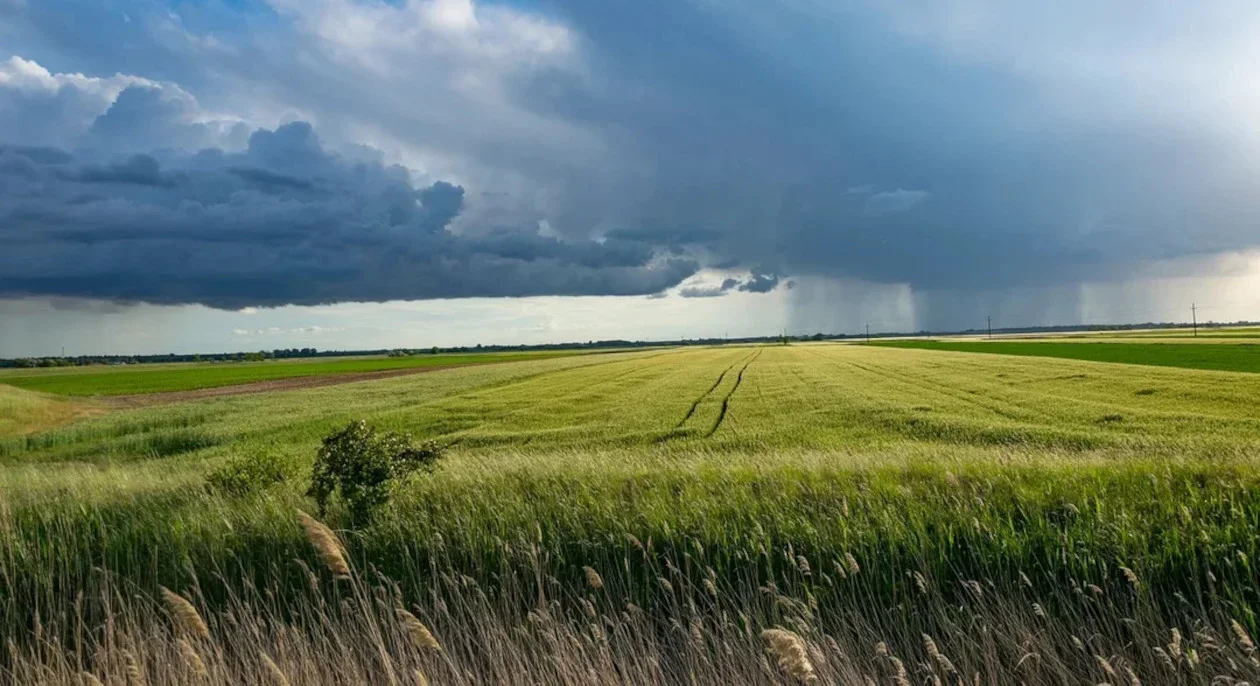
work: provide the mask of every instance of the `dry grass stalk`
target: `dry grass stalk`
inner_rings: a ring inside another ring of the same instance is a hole
[[[761,635],[769,644],[769,649],[776,657],[780,668],[799,681],[808,683],[818,680],[813,666],[810,662],[804,641],[795,633],[782,629],[776,629],[764,630]]]
[[[192,604],[187,599],[163,586],[160,590],[165,604],[172,617],[181,628],[190,635],[206,640],[211,639],[207,624]]]
[[[400,622],[415,646],[421,649],[441,650],[441,646],[432,633],[418,618],[404,608],[396,608],[395,612]]]
[[[298,515],[300,523],[308,539],[327,568],[336,578],[350,578],[350,568],[345,559],[344,551],[334,532],[324,524],[304,512],[299,511]]]
[[[414,686],[429,686],[429,683],[423,672],[417,668],[412,672]]]
[[[89,672],[81,672],[79,676],[79,681],[82,686],[104,686],[100,679]]]

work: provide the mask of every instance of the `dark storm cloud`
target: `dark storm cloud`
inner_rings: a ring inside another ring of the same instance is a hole
[[[245,152],[203,151],[193,156],[166,154],[163,162],[150,155],[131,155],[103,164],[77,162],[70,153],[50,148],[0,148],[0,296],[45,295],[159,303],[199,303],[228,309],[248,306],[484,296],[650,294],[674,286],[699,268],[687,260],[658,259],[655,250],[641,243],[570,241],[540,235],[536,229],[500,228],[474,236],[458,235],[447,229],[463,208],[465,189],[442,181],[415,188],[406,169],[348,161],[323,149],[310,125],[300,122],[253,134]]]
[[[1225,2],[1232,10],[1142,19],[1145,36],[1177,36],[1204,49],[1153,51],[1150,44],[1129,40],[1131,15],[1102,13],[1088,3],[1068,3],[1038,19],[1014,3],[985,3],[974,14],[954,3],[804,3],[692,2],[598,3],[552,0],[551,10],[586,39],[596,71],[616,87],[591,89],[586,80],[561,73],[539,74],[520,91],[539,111],[619,132],[623,158],[652,171],[616,182],[617,193],[637,198],[623,223],[703,227],[702,233],[642,232],[646,240],[705,246],[711,264],[770,265],[777,274],[852,277],[925,289],[999,289],[1122,278],[1145,262],[1259,245],[1260,208],[1248,188],[1260,177],[1260,161],[1253,152],[1228,154],[1249,116],[1238,108],[1181,107],[1194,84],[1218,84],[1217,68],[1232,71],[1246,63],[1249,30],[1259,20],[1254,6]],[[954,10],[976,26],[975,35],[949,34]],[[1193,14],[1213,30],[1186,32]]]
[[[748,279],[742,281],[734,278],[726,278],[721,284],[714,286],[687,286],[679,289],[679,296],[686,298],[702,298],[719,297],[727,294],[733,290],[752,293],[767,293],[773,290],[779,285],[781,280],[778,275],[759,273],[754,271]],[[789,289],[794,287],[794,282],[788,282],[784,285]]]
[[[750,279],[738,286],[738,290],[746,292],[759,293],[765,293],[771,291],[779,285],[780,281],[780,276],[773,274],[766,274],[754,273]]]
[[[773,290],[783,279],[811,276],[906,284],[913,290],[955,294],[1120,278],[1147,262],[1259,245],[1253,96],[1224,75],[1248,72],[1259,15],[1254,3],[1212,0],[1152,14],[1135,0],[1109,12],[1086,0],[1068,0],[1043,11],[1007,1],[802,3],[544,0],[521,7],[478,4],[474,23],[434,28],[424,2],[279,1],[209,6],[172,28],[167,7],[126,17],[101,6],[81,7],[66,21],[66,0],[48,0],[0,27],[7,46],[62,71],[134,74],[163,83],[132,84],[103,115],[88,84],[17,93],[0,106],[0,130],[20,132],[15,142],[92,149],[54,176],[31,156],[0,153],[7,246],[63,243],[108,246],[82,258],[86,273],[52,278],[62,262],[56,252],[32,253],[20,285],[31,292],[88,279],[71,290],[109,292],[110,265],[128,265],[134,250],[192,264],[220,304],[291,298],[299,283],[280,274],[307,273],[312,300],[506,293],[653,293],[678,283],[700,265],[752,275],[728,287],[687,286],[687,297]],[[198,149],[231,127],[206,124],[189,93],[223,111],[311,112],[345,150],[363,130],[400,149],[423,150],[461,170],[456,183],[411,184],[404,169],[330,158],[307,126],[254,133],[245,152],[170,153]],[[121,269],[117,291],[161,291],[127,282],[139,269]],[[85,135],[68,140],[62,130],[85,120]],[[357,32],[320,32],[359,19]],[[161,166],[146,167],[131,154],[147,154]],[[34,189],[31,175],[54,180]],[[520,230],[544,220],[547,231]]]

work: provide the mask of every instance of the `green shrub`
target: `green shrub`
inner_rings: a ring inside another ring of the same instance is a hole
[[[316,457],[308,495],[315,498],[321,517],[325,515],[329,500],[335,492],[349,512],[354,524],[368,523],[377,511],[388,502],[392,490],[416,470],[432,471],[441,456],[441,449],[434,441],[414,444],[410,435],[393,432],[378,433],[363,420],[358,420],[324,438]]]
[[[258,456],[236,458],[210,473],[206,479],[208,488],[213,492],[231,495],[243,495],[263,490],[286,479],[289,476],[284,464],[273,455],[256,455]]]

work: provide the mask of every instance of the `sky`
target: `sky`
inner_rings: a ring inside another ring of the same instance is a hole
[[[432,0],[0,0],[0,357],[54,354],[201,352],[304,347],[351,349],[751,335],[964,329],[974,327],[1190,320],[1260,320],[1260,7],[1248,0],[1024,3],[999,0],[522,0],[515,2]]]

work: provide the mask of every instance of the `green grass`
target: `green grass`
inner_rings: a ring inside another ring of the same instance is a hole
[[[0,383],[46,393],[81,396],[96,395],[125,395],[202,389],[281,379],[392,370],[447,367],[538,359],[579,354],[578,351],[530,351],[532,352],[418,355],[398,358],[384,357],[284,360],[248,363],[225,362],[123,366],[109,368],[93,367],[11,370],[0,375]]]
[[[1260,345],[1237,344],[1191,345],[1176,343],[1059,342],[1051,340],[1029,341],[980,341],[924,340],[879,340],[870,344],[874,346],[914,349],[989,353],[1009,355],[1062,358],[1089,361],[1255,373],[1260,372]]]
[[[826,626],[872,621],[875,627],[854,639],[868,651],[876,637],[921,651],[920,633],[955,636],[963,647],[997,607],[1041,605],[1072,627],[1054,636],[1113,634],[1119,646],[1135,645],[1120,617],[1230,617],[1253,627],[1260,591],[1254,560],[1260,559],[1260,375],[1011,356],[956,355],[893,347],[824,344],[650,351],[484,365],[357,384],[112,412],[39,433],[0,441],[0,631],[29,625],[31,606],[69,613],[70,589],[93,588],[103,567],[136,593],[199,584],[214,605],[245,579],[282,597],[297,597],[308,581],[295,560],[318,564],[293,521],[294,510],[312,508],[303,491],[319,438],[353,418],[439,440],[449,451],[439,472],[410,481],[375,525],[345,535],[352,562],[396,581],[403,594],[427,606],[458,602],[444,580],[485,589],[496,602],[534,607],[536,583],[552,598],[583,585],[583,565],[603,574],[614,615],[630,601],[660,623],[662,635],[687,606],[662,589],[661,578],[696,586],[710,568],[730,614],[756,611],[760,627],[788,622],[772,591],[798,598]],[[205,489],[205,473],[231,460],[263,456],[287,466],[289,480],[249,496],[224,496]],[[986,607],[970,606],[962,582],[991,583]],[[842,583],[835,568],[851,554],[863,571]],[[1120,567],[1132,569],[1142,581],[1135,596]],[[931,596],[916,591],[913,572],[930,581]],[[1089,654],[1067,673],[1098,668]],[[1019,653],[995,658],[1009,667],[1020,661]],[[328,520],[344,527],[345,515],[334,509]],[[503,591],[519,582],[524,600]]]
[[[0,384],[0,439],[49,429],[70,419],[87,413],[91,409],[48,395],[20,389]]]

